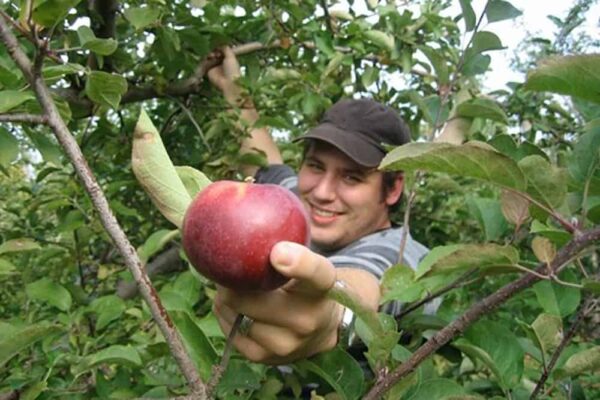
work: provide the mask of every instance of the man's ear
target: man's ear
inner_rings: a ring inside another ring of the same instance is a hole
[[[385,199],[386,205],[391,206],[398,202],[402,194],[404,185],[403,174],[399,173],[395,178],[393,187],[388,190],[387,194]]]

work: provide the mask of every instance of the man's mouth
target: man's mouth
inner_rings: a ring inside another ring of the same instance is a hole
[[[310,207],[310,215],[312,222],[318,225],[324,225],[332,223],[341,215],[341,213],[317,207],[311,204]]]

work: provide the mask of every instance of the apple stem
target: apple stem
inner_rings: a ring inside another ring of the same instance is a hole
[[[214,391],[227,367],[230,357],[233,346],[233,340],[239,330],[240,325],[243,318],[243,314],[238,314],[233,324],[228,336],[219,365],[214,365],[212,371],[212,375],[206,387],[206,391],[208,399],[214,398]]]

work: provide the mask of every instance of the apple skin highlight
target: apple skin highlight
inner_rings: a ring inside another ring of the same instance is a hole
[[[183,247],[188,259],[198,272],[209,279],[223,286],[240,291],[272,290],[284,284],[288,279],[275,270],[270,263],[270,253],[273,246],[280,241],[289,241],[308,245],[310,238],[309,225],[307,215],[302,204],[293,193],[278,185],[246,183],[230,181],[218,181],[209,185],[196,196],[186,211],[182,229]]]

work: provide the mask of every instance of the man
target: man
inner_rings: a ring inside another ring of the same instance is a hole
[[[326,112],[320,124],[301,138],[305,145],[305,156],[297,176],[289,167],[283,165],[280,151],[265,128],[254,128],[242,144],[242,152],[260,150],[266,155],[269,167],[262,169],[250,166],[243,168],[244,175],[255,175],[257,183],[276,183],[287,187],[299,196],[309,216],[311,235],[311,247],[287,242],[279,243],[272,248],[270,259],[275,269],[292,279],[289,283],[271,292],[236,292],[219,286],[215,300],[215,313],[223,331],[229,332],[237,316],[244,315],[242,334],[235,335],[234,346],[251,361],[272,364],[283,364],[333,348],[338,340],[338,331],[345,311],[341,305],[327,298],[326,293],[336,282],[346,286],[360,296],[365,304],[375,310],[379,308],[379,280],[386,269],[397,263],[402,235],[401,228],[393,227],[389,215],[389,208],[399,201],[403,188],[402,173],[384,173],[376,169],[385,154],[382,144],[398,146],[410,140],[408,128],[392,109],[368,99],[339,101]],[[210,81],[222,91],[225,98],[232,106],[241,107],[240,117],[251,126],[258,118],[257,110],[241,97],[235,81],[240,75],[239,63],[230,48],[224,48],[223,63],[207,72]],[[427,249],[409,237],[404,254],[404,262],[414,268]]]

